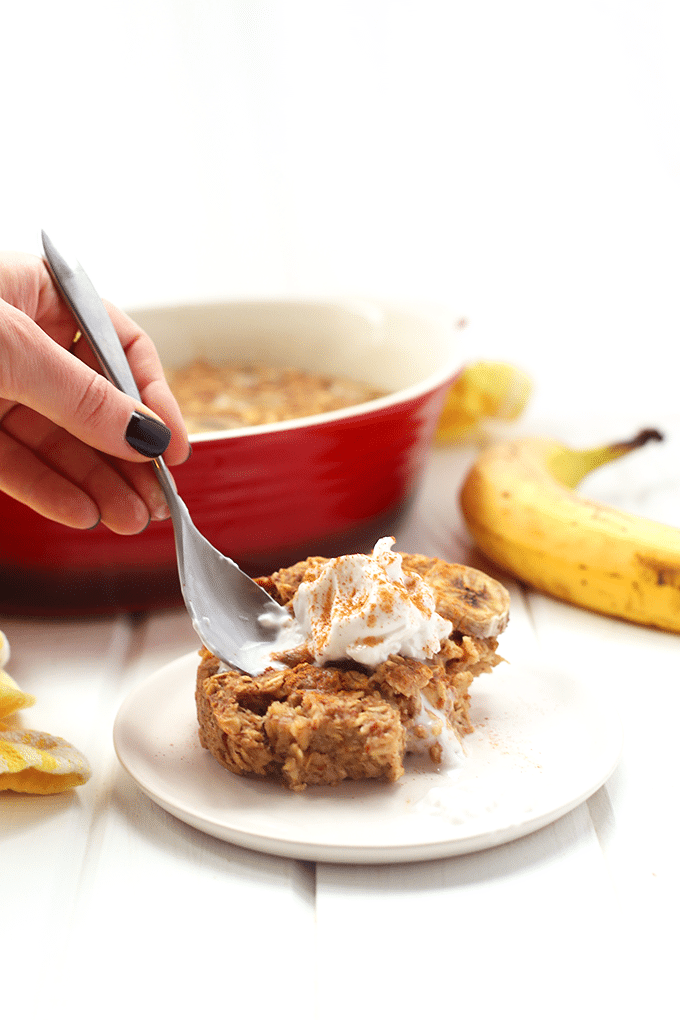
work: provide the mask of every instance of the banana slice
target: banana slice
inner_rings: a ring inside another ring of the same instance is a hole
[[[509,620],[510,596],[504,586],[481,571],[464,565],[446,563],[441,560],[413,554],[403,554],[402,561],[405,570],[413,570],[420,574],[435,594],[437,612],[446,619],[452,621],[454,629],[472,637],[485,638],[497,637],[505,628]]]

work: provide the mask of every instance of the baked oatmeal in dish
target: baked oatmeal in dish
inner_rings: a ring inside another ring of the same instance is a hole
[[[197,677],[196,696],[200,743],[231,773],[274,777],[297,792],[309,785],[334,785],[345,779],[379,778],[395,782],[403,773],[406,753],[426,753],[434,765],[448,765],[460,754],[460,740],[472,730],[469,714],[469,687],[476,676],[489,672],[503,659],[497,654],[498,638],[508,621],[509,597],[504,587],[478,570],[427,556],[393,552],[390,538],[379,540],[371,555],[357,554],[330,560],[316,556],[257,580],[289,612],[297,627],[294,641],[263,674],[251,677],[227,668],[203,647]]]
[[[182,367],[167,372],[168,382],[180,406],[187,429],[191,433],[256,426],[347,408],[385,395],[385,391],[351,379],[315,373],[295,368],[244,362],[219,365],[198,359]]]

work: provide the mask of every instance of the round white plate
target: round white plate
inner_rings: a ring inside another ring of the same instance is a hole
[[[475,679],[472,689],[472,717],[476,732],[465,739],[466,760],[457,768],[439,771],[421,758],[407,758],[406,774],[395,784],[376,781],[347,781],[334,788],[314,787],[297,794],[269,781],[234,775],[223,769],[198,742],[194,695],[197,654],[191,653],[160,669],[130,693],[118,712],[114,728],[115,749],[123,766],[152,800],[189,825],[220,839],[253,849],[292,858],[341,863],[382,863],[427,860],[470,852],[508,842],[552,822],[585,800],[605,782],[615,768],[622,746],[622,724],[586,685],[543,664],[499,665],[492,674]]]

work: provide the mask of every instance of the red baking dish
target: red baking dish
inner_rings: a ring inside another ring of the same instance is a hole
[[[192,435],[192,457],[172,474],[200,532],[251,575],[266,573],[310,555],[335,555],[369,548],[380,536],[393,533],[415,496],[448,387],[462,365],[453,316],[382,302],[350,300],[264,300],[139,309],[130,313],[153,338],[166,368],[201,357],[219,361],[262,361],[356,378],[388,391],[388,395],[352,408],[276,424]],[[139,611],[181,604],[171,523],[154,523],[137,536],[117,536],[102,526],[84,533],[47,520],[0,492],[0,609],[3,613],[42,615]]]

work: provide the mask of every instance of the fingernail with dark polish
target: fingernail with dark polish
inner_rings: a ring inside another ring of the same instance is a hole
[[[163,454],[171,440],[171,432],[162,422],[145,414],[134,411],[127,427],[125,437],[128,444],[139,453],[148,458],[154,458]]]

